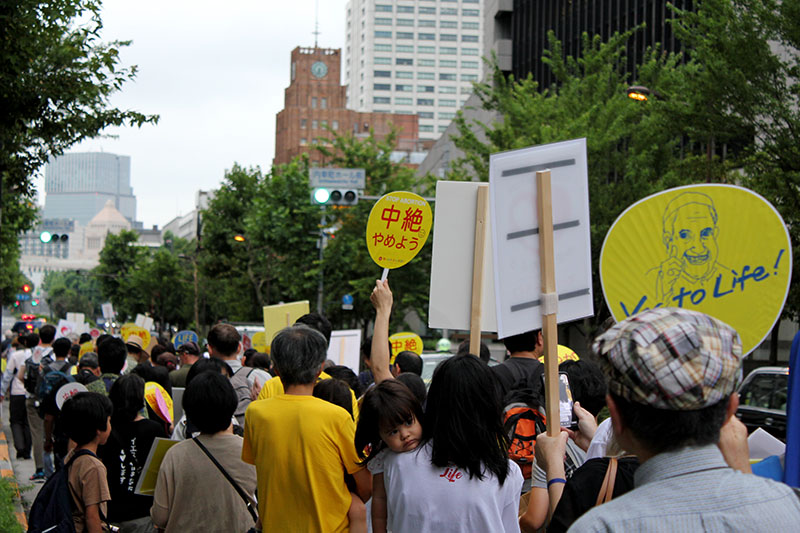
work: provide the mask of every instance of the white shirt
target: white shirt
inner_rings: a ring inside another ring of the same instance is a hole
[[[587,450],[585,460],[596,458],[601,458],[607,456],[606,452],[607,446],[612,434],[611,418],[608,418],[599,424],[595,433]]]
[[[31,349],[25,349],[12,352],[8,359],[7,367],[2,379],[2,385],[0,388],[4,394],[7,390],[9,383],[11,384],[10,395],[25,395],[26,392],[22,380],[22,376],[24,372],[24,363],[31,355]]]
[[[509,460],[509,472],[502,487],[492,474],[486,473],[483,480],[471,479],[468,473],[456,467],[436,467],[431,464],[432,442],[419,449],[399,454],[390,452],[383,457],[384,486],[386,490],[388,529],[394,533],[514,532],[519,532],[518,513],[520,494],[523,478],[518,466]],[[380,468],[372,467],[373,474]]]

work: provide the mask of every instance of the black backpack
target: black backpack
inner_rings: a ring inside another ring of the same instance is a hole
[[[24,367],[25,365],[25,370],[23,382],[25,390],[32,395],[36,396],[36,391],[40,378],[40,363],[36,363],[32,356],[25,360]],[[43,358],[42,362],[44,362]]]
[[[69,468],[78,457],[85,455],[97,456],[89,450],[78,450],[64,467],[53,474],[41,488],[32,505],[29,516],[28,533],[38,533],[47,531],[49,533],[72,533],[76,531],[73,520],[73,512],[76,506],[72,496],[68,481],[69,477]]]

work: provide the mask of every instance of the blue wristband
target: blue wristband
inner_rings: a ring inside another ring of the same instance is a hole
[[[554,483],[561,483],[565,484],[566,483],[566,479],[562,478],[553,478],[547,482],[547,486],[548,490]]]

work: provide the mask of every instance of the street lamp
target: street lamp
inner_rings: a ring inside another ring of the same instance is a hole
[[[626,91],[628,97],[634,100],[641,101],[648,101],[649,97],[651,96],[658,100],[667,100],[660,93],[645,86],[637,85],[635,86],[629,86]]]
[[[246,238],[241,234],[237,234],[232,238],[237,242],[245,242],[246,240]]]

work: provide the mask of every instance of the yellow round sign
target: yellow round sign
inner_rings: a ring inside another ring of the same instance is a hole
[[[562,363],[569,360],[574,361],[578,361],[579,357],[573,350],[566,346],[562,345],[557,345],[557,354],[558,364]],[[540,362],[544,363],[544,357],[543,355],[538,358]]]
[[[629,207],[615,222],[608,233],[601,252],[600,271],[605,300],[616,320],[621,320],[645,310],[660,307],[681,307],[703,312],[727,323],[736,329],[741,336],[745,355],[757,347],[769,333],[780,315],[788,292],[792,267],[791,246],[787,229],[779,213],[764,198],[749,190],[737,186],[705,184],[671,189],[648,197]]]
[[[366,241],[370,255],[379,266],[389,269],[402,267],[414,258],[425,243],[430,232],[433,216],[429,205],[423,198],[416,194],[404,191],[397,191],[385,195],[374,204],[367,223]]]
[[[127,323],[122,325],[120,330],[123,341],[127,342],[127,340],[130,335],[136,335],[142,338],[145,349],[149,348],[151,340],[150,332],[145,329],[140,327],[133,323]]]
[[[92,341],[87,341],[80,345],[79,356],[79,358],[83,356],[85,353],[92,352],[94,349],[94,345]]]
[[[251,340],[253,348],[262,353],[268,353],[268,347],[266,339],[266,334],[262,331],[254,333]]]
[[[412,332],[401,332],[392,335],[388,338],[391,345],[391,358],[390,363],[394,365],[394,360],[397,354],[403,351],[411,351],[421,356],[423,349],[423,343],[420,336]]]
[[[155,382],[145,382],[145,399],[150,408],[163,420],[168,423],[173,423],[173,402],[171,397],[161,385]]]

